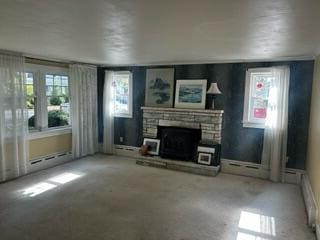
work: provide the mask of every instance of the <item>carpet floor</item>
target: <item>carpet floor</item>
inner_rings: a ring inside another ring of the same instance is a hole
[[[63,239],[72,240],[101,240],[105,239],[124,240],[259,240],[315,240],[315,235],[306,225],[307,221],[304,204],[299,186],[288,184],[277,184],[258,179],[219,173],[218,177],[208,177],[173,171],[136,165],[133,159],[115,156],[96,155],[24,176],[15,180],[0,184],[0,239],[53,240]]]

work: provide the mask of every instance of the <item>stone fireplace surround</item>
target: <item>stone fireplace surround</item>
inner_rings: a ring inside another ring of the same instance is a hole
[[[223,118],[223,110],[213,110],[205,109],[207,110],[197,109],[189,109],[167,108],[145,107],[140,107],[143,111],[143,137],[157,138],[158,132],[158,126],[167,126],[189,128],[197,129],[201,129],[201,140],[209,140],[221,143],[222,120]]]
[[[178,127],[196,129],[201,129],[201,140],[208,140],[215,141],[220,143],[221,141],[222,122],[223,116],[223,110],[213,110],[191,109],[163,108],[149,107],[141,107],[143,114],[143,137],[156,138],[158,137],[158,126],[165,127]],[[190,161],[178,161],[171,159],[165,159],[158,156],[149,157],[147,156],[139,156],[136,162],[138,165],[149,166],[197,174],[208,176],[216,176],[220,170],[220,166],[210,166],[198,164]]]

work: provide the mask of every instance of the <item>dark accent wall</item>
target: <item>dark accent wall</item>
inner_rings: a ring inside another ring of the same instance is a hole
[[[219,87],[224,94],[217,97],[215,104],[217,109],[221,109],[225,110],[222,135],[222,158],[260,163],[263,144],[264,131],[261,129],[247,128],[243,128],[242,122],[244,102],[245,82],[245,76],[247,68],[277,66],[286,65],[290,66],[289,112],[288,141],[288,149],[287,154],[289,158],[287,166],[291,168],[305,169],[310,105],[314,61],[291,61],[289,62],[270,62],[248,63],[206,64],[164,66],[120,67],[98,68],[98,93],[99,115],[99,142],[103,140],[102,98],[104,79],[104,70],[128,70],[133,72],[133,119],[121,118],[115,118],[115,144],[121,144],[133,146],[140,146],[143,140],[142,133],[142,112],[140,107],[144,105],[146,69],[150,68],[175,67],[175,79],[208,79],[208,87],[211,82],[218,82]],[[124,137],[124,142],[120,143],[120,137]]]

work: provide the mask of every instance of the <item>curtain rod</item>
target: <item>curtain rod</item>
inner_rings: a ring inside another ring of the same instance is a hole
[[[71,64],[74,64],[85,65],[93,67],[97,67],[97,65],[85,63],[78,62],[72,61],[67,61],[51,60],[40,58],[35,57],[25,56],[26,63],[36,64],[43,65],[59,67],[69,68],[70,63]]]
[[[9,50],[0,49],[0,54],[5,54],[9,55],[22,56],[26,59],[25,60],[26,63],[43,65],[61,67],[68,68],[70,64],[74,64],[85,65],[93,67],[97,67],[100,65],[96,64],[93,64],[80,62],[64,60],[49,58],[42,57],[28,54],[20,52],[13,51]]]
[[[68,68],[70,63],[54,61],[50,60],[47,60],[35,58],[29,57],[25,57],[25,59],[26,63],[42,65],[58,67]]]

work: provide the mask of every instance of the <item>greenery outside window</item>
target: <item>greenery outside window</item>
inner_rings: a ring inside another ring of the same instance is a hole
[[[70,110],[69,95],[69,80],[68,76],[49,74],[45,74],[46,90],[47,103],[48,121],[48,128],[55,127],[69,125]]]
[[[30,72],[27,72],[25,78],[25,84],[27,103],[27,108],[28,124],[29,130],[32,130],[36,129],[36,98],[35,87],[35,83],[34,78],[35,80],[34,74]]]
[[[69,83],[68,68],[64,68],[40,65],[32,64],[27,64],[25,85],[27,102],[28,120],[29,130],[38,130],[43,131],[52,128],[66,127],[71,125],[70,118],[70,108]]]

